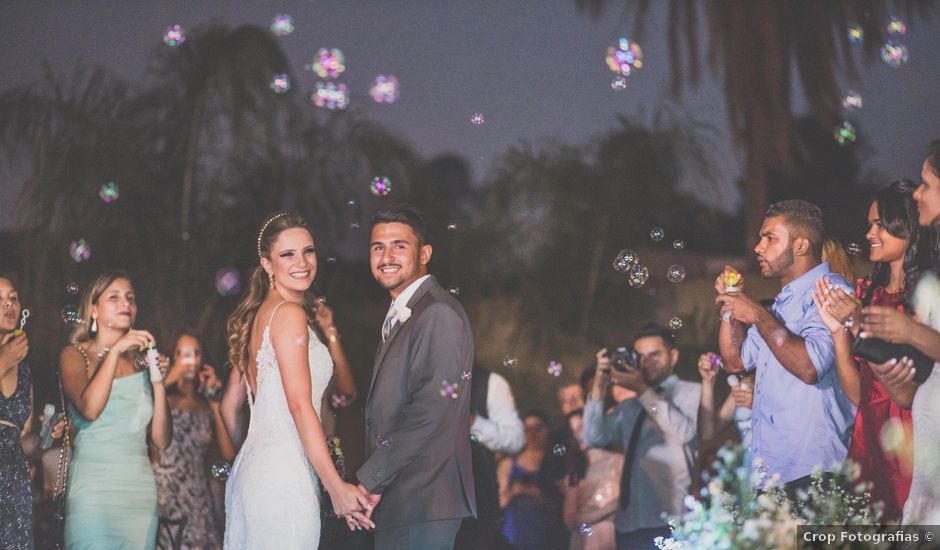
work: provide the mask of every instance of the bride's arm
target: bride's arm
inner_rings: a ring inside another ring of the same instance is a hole
[[[232,443],[236,449],[241,447],[246,433],[244,408],[247,401],[247,391],[243,374],[237,368],[232,368],[225,386],[220,406],[220,410],[226,431]]]
[[[336,514],[342,516],[368,508],[369,502],[354,485],[344,482],[337,472],[329,452],[320,420],[313,406],[310,372],[308,358],[308,341],[309,337],[306,313],[299,305],[289,303],[279,309],[271,324],[270,335],[279,367],[287,403],[306,455],[331,497]],[[356,515],[357,520],[364,525],[375,526],[367,517]]]

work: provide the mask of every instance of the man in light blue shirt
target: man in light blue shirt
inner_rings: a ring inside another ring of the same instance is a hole
[[[727,371],[756,370],[751,443],[752,467],[784,484],[792,496],[798,488],[808,488],[814,467],[831,470],[833,464],[845,461],[856,410],[841,388],[834,363],[834,345],[829,332],[821,320],[812,298],[815,281],[822,276],[852,292],[852,288],[842,276],[832,273],[828,263],[820,261],[824,230],[821,211],[813,204],[799,200],[777,202],[768,209],[755,250],[763,277],[780,279],[782,288],[769,312],[744,292],[741,283],[734,280],[735,269],[728,265],[716,283],[717,303],[722,305],[722,321],[719,333],[719,347]]]

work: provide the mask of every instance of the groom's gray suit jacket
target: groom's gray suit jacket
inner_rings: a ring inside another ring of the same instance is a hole
[[[378,530],[432,520],[465,518],[476,514],[469,434],[470,379],[473,359],[473,340],[469,321],[461,304],[431,276],[423,282],[407,304],[413,313],[405,323],[395,323],[386,342],[381,344],[377,352],[366,410],[366,460],[355,475],[371,493],[381,493],[382,498],[373,515]],[[441,393],[445,383],[458,385],[455,398]]]

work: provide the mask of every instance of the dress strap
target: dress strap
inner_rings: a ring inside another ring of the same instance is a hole
[[[273,321],[273,318],[279,308],[286,303],[288,303],[287,301],[283,301],[276,306],[275,307],[272,312],[269,319],[267,326],[270,327]]]
[[[253,399],[249,382],[248,383],[247,375],[243,373],[242,375],[244,379],[246,390],[247,397],[249,404],[249,408],[253,410]]]

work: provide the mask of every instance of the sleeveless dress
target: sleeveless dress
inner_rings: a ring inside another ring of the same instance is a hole
[[[0,419],[14,425],[0,424],[0,548],[7,550],[33,549],[32,524],[32,500],[27,460],[22,448],[20,436],[30,412],[30,370],[24,362],[17,365],[17,382],[14,392],[8,397],[0,393]]]
[[[903,525],[940,523],[940,363],[935,363],[929,378],[917,389],[912,406],[914,437],[914,462],[911,489],[903,513]],[[921,320],[936,330],[940,330],[940,281],[931,273],[921,279],[914,297],[915,307]]]
[[[147,370],[113,380],[108,402],[99,417],[93,421],[86,420],[70,404],[72,420],[78,430],[74,443],[74,451],[69,468],[65,512],[65,545],[67,550],[121,550],[154,549],[158,522],[156,490],[146,439],[148,427],[153,415],[153,391]]]
[[[860,398],[847,457],[860,466],[861,472],[858,481],[871,483],[871,502],[882,502],[884,506],[881,520],[885,523],[899,521],[911,484],[909,457],[901,450],[907,447],[904,443],[909,442],[912,432],[911,410],[902,408],[892,400],[886,388],[875,376],[870,366],[865,360],[859,359],[858,364],[860,379]],[[891,307],[904,312],[903,300],[905,292],[887,293],[884,287],[878,287],[873,290],[870,305]],[[894,447],[886,449],[881,441],[893,441]],[[888,437],[889,432],[894,433],[895,437]]]
[[[170,408],[173,425],[173,440],[168,448],[159,452],[159,459],[153,466],[157,487],[158,503],[161,516],[169,519],[185,518],[186,522],[182,534],[181,550],[217,548],[221,542],[220,532],[217,524],[206,462],[206,456],[213,439],[212,425],[214,421],[213,413],[210,409],[189,410]],[[169,532],[160,532],[160,547],[172,548]]]
[[[247,549],[256,550],[306,550],[318,548],[321,527],[318,479],[306,456],[296,427],[289,411],[278,364],[270,337],[270,321],[264,330],[261,345],[257,353],[257,396],[253,399],[247,388],[251,416],[246,439],[236,458],[226,486],[226,523],[224,545],[225,550]],[[317,338],[314,332],[308,328],[308,358],[311,380],[311,401],[319,416],[322,396],[332,376],[333,363],[328,350]]]

